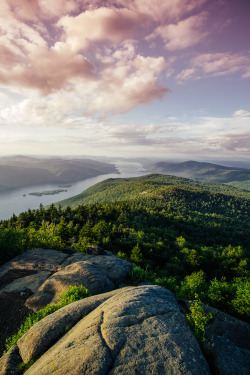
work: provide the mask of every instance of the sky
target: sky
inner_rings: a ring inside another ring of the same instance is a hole
[[[250,0],[53,0],[1,0],[0,17],[0,155],[80,155],[122,157],[135,157],[191,160],[249,160],[250,136]]]

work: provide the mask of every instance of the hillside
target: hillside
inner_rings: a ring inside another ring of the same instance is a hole
[[[70,183],[80,181],[85,179],[103,174],[116,173],[116,169],[113,164],[86,159],[73,159],[51,158],[37,158],[21,156],[14,156],[12,157],[0,157],[0,191],[39,184],[52,183]]]
[[[163,162],[159,162],[148,164],[144,164],[145,168],[152,173],[156,173],[167,174],[188,178],[199,181],[210,181],[222,183],[227,184],[231,184],[236,187],[250,191],[250,170],[241,168],[230,167],[209,163],[193,161],[186,161],[188,162],[177,163]]]
[[[121,179],[107,179],[91,187],[80,194],[65,200],[56,203],[57,208],[59,205],[63,208],[69,206],[75,209],[78,205],[85,204],[91,204],[103,202],[110,202],[130,200],[142,197],[147,198],[153,198],[158,196],[164,192],[164,191],[170,194],[179,189],[197,193],[204,190],[208,192],[222,194],[234,197],[250,198],[250,192],[240,190],[236,188],[223,184],[208,182],[199,182],[184,178],[170,176],[166,176],[158,174],[153,174],[140,177]],[[194,196],[192,199],[198,198]]]
[[[141,267],[135,278],[142,281],[152,281],[173,291],[179,298],[190,299],[198,295],[201,300],[243,319],[247,319],[250,315],[249,295],[250,291],[249,277],[250,229],[249,221],[250,211],[250,201],[249,194],[229,186],[215,183],[203,183],[171,176],[150,175],[137,178],[119,179],[110,179],[96,185],[71,201],[72,207],[63,208],[58,204],[52,204],[47,210],[41,206],[39,210],[29,210],[0,223],[0,262],[2,263],[27,250],[36,248],[59,249],[69,248],[84,253],[89,245],[98,245],[112,252],[122,259],[128,260]]]

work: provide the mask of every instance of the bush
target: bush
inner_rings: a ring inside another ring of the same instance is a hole
[[[190,311],[186,316],[193,330],[195,335],[199,342],[204,342],[205,340],[205,333],[208,323],[213,317],[214,313],[212,312],[206,312],[204,311],[202,302],[199,299],[198,295],[196,293],[195,298],[195,300],[191,302],[191,306],[189,307],[189,311]]]
[[[234,281],[233,285],[236,289],[236,292],[234,298],[231,302],[233,308],[236,312],[249,320],[250,312],[250,283],[248,279],[243,280],[238,278],[237,280],[237,277]]]
[[[216,278],[214,278],[214,279],[210,281],[207,295],[210,303],[218,308],[225,308],[229,300],[230,301],[232,297],[232,289],[231,285],[227,282],[225,278],[224,278],[220,281]]]
[[[151,282],[154,280],[155,276],[155,274],[151,271],[145,270],[140,267],[134,267],[130,272],[128,281],[135,285],[139,284],[141,282]]]
[[[205,278],[205,273],[201,270],[197,272],[194,272],[190,275],[186,276],[183,282],[181,282],[181,286],[179,298],[189,299],[194,299],[196,295],[196,294],[200,297],[198,298],[204,299],[206,288],[207,290],[207,284]]]

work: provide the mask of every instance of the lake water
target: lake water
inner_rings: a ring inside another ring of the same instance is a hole
[[[0,193],[0,220],[9,219],[13,214],[13,213],[17,215],[29,209],[38,209],[41,202],[45,206],[58,201],[69,198],[78,194],[97,183],[109,178],[121,178],[142,176],[149,173],[144,169],[140,163],[134,162],[127,162],[118,160],[118,161],[113,162],[120,174],[110,174],[102,175],[74,183],[73,182],[71,187],[63,188],[59,188],[57,184],[48,184],[36,185],[14,190],[7,192]],[[36,192],[40,192],[50,190],[56,190],[59,189],[64,189],[68,191],[53,195],[49,195],[37,196],[29,195],[29,193]]]

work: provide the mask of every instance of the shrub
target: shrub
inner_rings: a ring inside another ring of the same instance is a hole
[[[203,306],[202,302],[199,299],[198,295],[196,294],[195,296],[195,300],[191,302],[191,306],[189,307],[189,311],[190,311],[186,316],[193,330],[195,335],[199,342],[204,342],[205,340],[205,332],[209,321],[213,318],[214,312],[205,312]]]
[[[201,270],[197,272],[194,272],[190,275],[186,276],[183,282],[181,282],[180,297],[181,298],[195,299],[196,294],[201,298],[203,299],[205,295],[205,292],[207,288],[207,284],[205,278],[205,273]]]
[[[243,280],[238,278],[237,277],[234,281],[233,286],[236,288],[236,292],[234,298],[231,302],[233,309],[239,314],[246,317],[249,321],[250,311],[250,283],[248,279]]]
[[[139,284],[141,282],[151,282],[154,280],[155,276],[155,274],[151,271],[145,270],[140,267],[134,267],[130,272],[128,281],[135,285]]]

